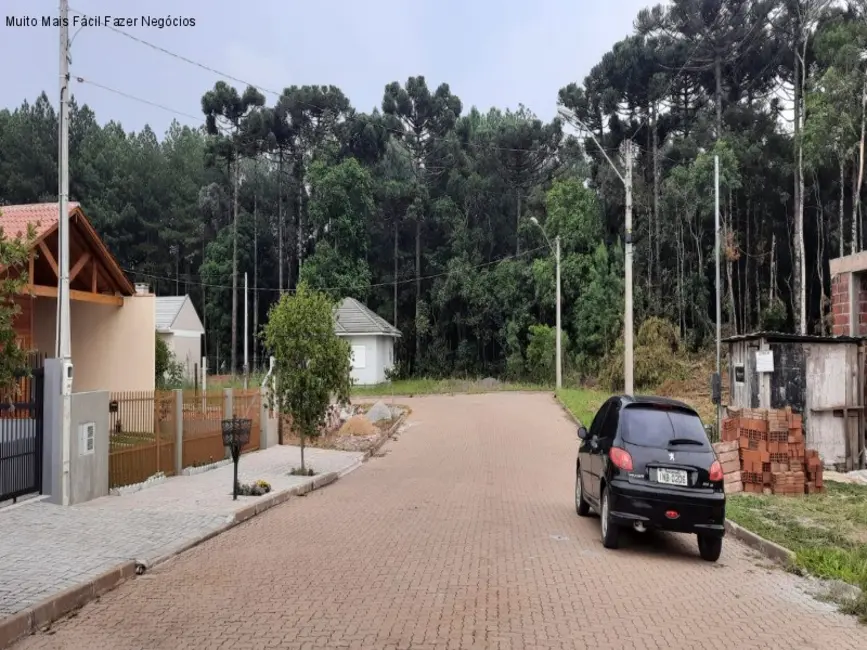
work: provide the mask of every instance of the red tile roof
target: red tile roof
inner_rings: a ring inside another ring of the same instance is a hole
[[[0,206],[0,225],[7,236],[14,237],[19,234],[24,234],[29,224],[34,224],[38,239],[57,226],[59,214],[59,203],[41,203],[34,204]],[[79,206],[79,202],[68,202],[70,216]]]

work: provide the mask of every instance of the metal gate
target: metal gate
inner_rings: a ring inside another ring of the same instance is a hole
[[[20,392],[13,398],[25,401],[11,401],[7,398],[0,400],[0,503],[9,499],[16,500],[21,496],[42,491],[43,447],[44,421],[43,417],[44,369],[39,367],[31,370],[30,376],[22,379],[20,385]]]

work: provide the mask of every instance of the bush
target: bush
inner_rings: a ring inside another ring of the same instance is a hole
[[[653,389],[667,379],[682,380],[686,375],[686,369],[679,357],[681,345],[678,329],[672,322],[652,316],[642,323],[635,338],[634,353],[634,389]],[[600,377],[601,384],[612,391],[622,390],[624,383],[624,343],[621,336],[614,349],[603,362]]]
[[[169,349],[165,341],[156,334],[155,355],[155,384],[158,389],[169,389],[182,388],[184,381],[184,368],[182,363],[177,360],[175,356]]]
[[[526,371],[529,379],[542,384],[554,382],[556,374],[556,328],[545,325],[532,325],[529,329],[529,341],[526,352]],[[569,340],[566,332],[561,332],[561,346],[565,362],[565,352],[569,347]]]

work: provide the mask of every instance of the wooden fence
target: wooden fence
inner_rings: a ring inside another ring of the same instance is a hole
[[[181,442],[180,467],[184,468],[208,465],[227,458],[227,452],[222,442],[222,420],[233,415],[253,419],[250,443],[242,449],[243,453],[260,449],[261,432],[260,411],[261,397],[258,389],[227,391],[218,389],[205,392],[192,390],[182,391],[155,391],[112,393],[110,404],[109,488],[115,488],[142,482],[160,471],[168,476],[176,473],[176,447],[179,437]],[[180,410],[181,422],[176,421]]]

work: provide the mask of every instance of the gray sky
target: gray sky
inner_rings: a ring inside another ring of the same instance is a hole
[[[634,18],[652,0],[506,0],[325,0],[298,2],[287,0],[249,0],[245,3],[195,0],[70,0],[71,8],[87,14],[129,18],[140,17],[145,6],[149,15],[195,18],[196,27],[124,27],[134,36],[230,75],[275,91],[294,84],[335,84],[343,90],[357,109],[368,111],[381,103],[384,84],[422,73],[432,88],[446,81],[468,110],[473,104],[483,110],[492,106],[515,109],[522,102],[546,120],[555,116],[558,89],[572,81],[580,81],[614,43],[631,32]],[[199,116],[201,95],[222,77],[155,50],[103,27],[85,27],[74,37],[71,74],[193,116]],[[0,0],[0,60],[3,64],[0,106],[13,108],[45,91],[55,104],[58,96],[58,29],[53,27],[7,28],[5,16],[57,16],[58,0]],[[174,118],[192,125],[195,121],[87,84],[73,83],[73,93],[79,102],[91,105],[101,123],[115,118],[128,130],[138,130],[147,122],[161,135]]]

